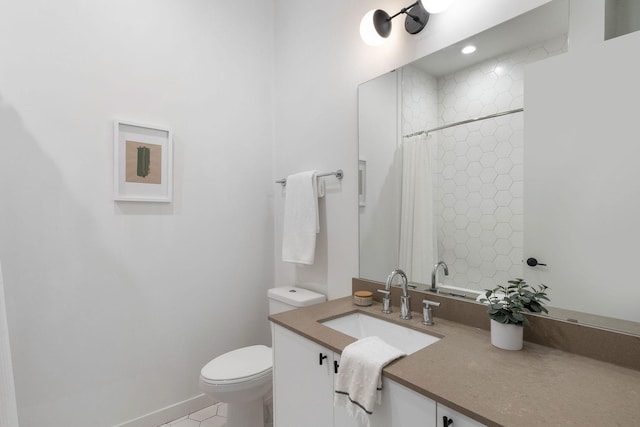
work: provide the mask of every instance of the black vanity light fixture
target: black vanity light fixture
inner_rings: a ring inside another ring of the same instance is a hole
[[[445,10],[452,4],[454,0],[419,0],[414,3],[402,9],[397,13],[391,16],[383,10],[379,9],[369,11],[363,18],[360,25],[360,33],[363,40],[366,44],[373,46],[379,45],[387,39],[391,32],[392,24],[392,19],[402,14],[406,14],[405,23],[405,28],[408,33],[412,34],[416,34],[424,29],[429,19],[430,14],[440,13]]]

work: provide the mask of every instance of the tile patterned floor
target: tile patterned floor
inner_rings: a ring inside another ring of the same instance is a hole
[[[226,425],[227,405],[223,403],[218,403],[181,418],[166,424],[162,425],[158,427],[223,427]]]

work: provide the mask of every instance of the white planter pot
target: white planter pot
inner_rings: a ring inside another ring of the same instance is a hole
[[[505,350],[521,350],[523,346],[523,333],[524,327],[516,325],[499,323],[491,319],[491,341],[492,345]]]

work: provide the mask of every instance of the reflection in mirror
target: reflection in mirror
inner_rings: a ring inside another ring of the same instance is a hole
[[[568,1],[556,0],[503,24],[359,86],[359,157],[367,163],[367,204],[360,207],[360,278],[383,281],[395,267],[403,268],[411,283],[422,289],[430,288],[433,265],[442,260],[448,265],[449,275],[438,275],[440,290],[474,299],[486,289],[516,277],[525,277],[524,181],[524,71],[526,66],[566,52],[569,15]],[[552,308],[552,314],[586,323],[599,323],[597,316],[582,315],[579,307],[568,305],[570,312]],[[636,322],[623,322],[609,327],[638,331]],[[477,47],[475,54],[463,55],[461,49],[471,43]],[[493,115],[498,117],[474,120]]]
[[[523,99],[524,65],[563,52],[566,48],[567,9],[563,2],[558,2],[455,45],[364,84],[359,88],[360,114],[360,157],[368,163],[368,194],[375,205],[361,208],[361,277],[381,281],[396,266],[402,268],[414,284],[430,285],[433,266],[439,261],[447,262],[450,273],[442,283],[446,285],[480,290],[522,275],[523,194],[523,119],[521,111]],[[471,55],[464,56],[459,50],[472,42],[479,49]],[[518,112],[484,120],[469,120],[514,110]],[[540,32],[535,23],[546,22],[544,34]],[[517,27],[519,38],[508,34]]]

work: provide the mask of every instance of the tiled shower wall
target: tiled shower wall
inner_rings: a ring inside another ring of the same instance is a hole
[[[445,261],[449,268],[449,276],[442,277],[445,284],[480,290],[493,287],[515,277],[522,277],[523,245],[523,112],[458,126],[432,133],[427,140],[433,153],[432,166],[436,188],[434,209],[439,260]],[[403,76],[403,134],[477,117],[523,107],[524,65],[566,51],[566,38],[562,37],[507,54],[437,79],[437,124],[433,123],[433,102],[435,78],[413,67],[406,67]],[[420,87],[421,94],[411,93]]]
[[[402,68],[402,134],[409,134],[423,130],[438,127],[438,80],[412,64]]]

